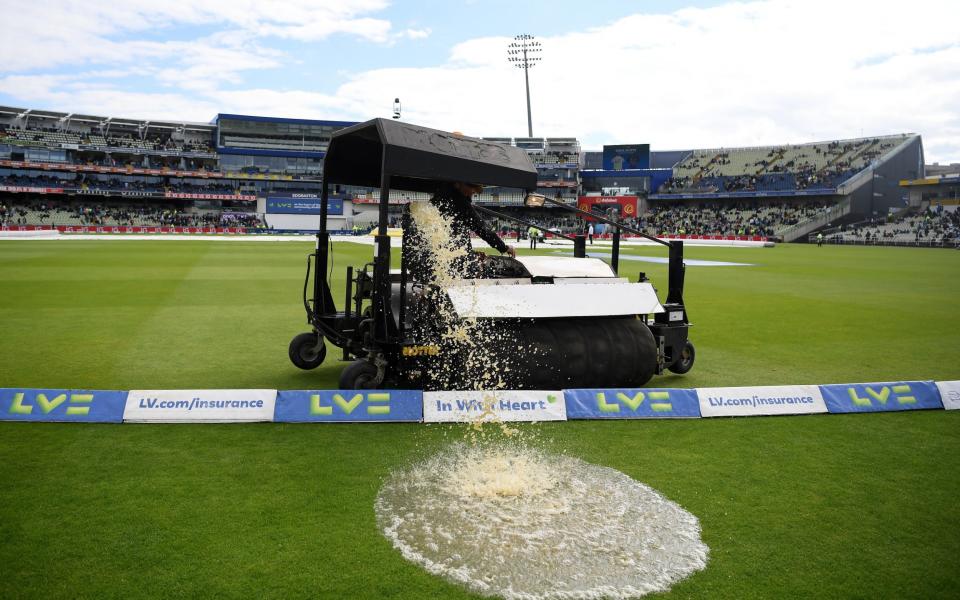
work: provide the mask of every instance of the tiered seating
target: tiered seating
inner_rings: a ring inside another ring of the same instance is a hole
[[[54,146],[59,148],[61,144],[78,144],[82,141],[79,135],[71,133],[28,130],[12,129],[5,132],[5,136],[23,142]]]
[[[888,152],[907,139],[906,135],[877,138],[866,138],[842,142],[838,141],[773,147],[696,150],[673,168],[673,176],[663,187],[659,193],[703,193],[749,191],[784,191],[810,189],[832,189]]]
[[[399,190],[391,190],[390,197],[391,201],[397,200],[410,201],[429,200],[432,196],[431,194],[420,192],[415,192]],[[379,201],[380,199],[380,189],[375,189],[360,197],[363,199]]]
[[[834,242],[851,243],[908,245],[917,243],[938,245],[951,242],[956,243],[960,238],[960,211],[944,211],[940,213],[929,210],[918,214],[909,214],[900,219],[888,222],[878,221],[869,221],[848,226],[839,231],[828,232],[827,241]]]
[[[72,144],[102,148],[126,148],[147,151],[188,151],[210,153],[214,152],[209,143],[198,140],[189,140],[181,143],[171,139],[154,136],[149,136],[143,139],[133,133],[105,135],[91,131],[61,130],[46,128],[31,128],[25,129],[9,128],[0,132],[0,140],[6,139],[25,144],[61,148],[63,144]]]
[[[830,202],[810,202],[799,204],[762,204],[749,202],[728,206],[716,204],[660,206],[632,221],[652,235],[686,234],[691,235],[753,235],[776,236],[785,229],[828,209]]]
[[[142,226],[146,227],[167,226],[239,226],[260,227],[265,225],[255,213],[237,216],[233,209],[228,216],[217,210],[199,210],[185,211],[172,207],[163,207],[136,205],[113,205],[51,202],[4,206],[0,210],[0,222],[12,224],[66,226]]]
[[[542,153],[538,152],[534,152],[529,154],[532,162],[538,167],[542,166],[549,167],[556,165],[560,165],[579,164],[579,154],[571,152],[548,152]]]

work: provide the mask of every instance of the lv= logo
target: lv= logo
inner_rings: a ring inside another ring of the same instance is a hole
[[[648,397],[651,401],[649,409],[655,412],[667,412],[672,411],[669,392],[663,391],[650,391],[645,395],[643,391],[638,391],[632,397],[622,392],[617,392],[615,396],[615,401],[608,403],[605,392],[597,392],[596,395],[597,406],[600,411],[606,413],[619,413],[623,404],[635,413]]]
[[[64,393],[49,399],[45,393],[38,393],[34,399],[36,404],[32,404],[25,400],[25,395],[22,391],[15,394],[8,411],[9,414],[29,415],[33,413],[34,408],[38,407],[43,414],[49,414],[66,402],[68,405],[65,412],[67,416],[81,416],[89,414],[90,406],[94,399],[94,394],[70,394],[68,403],[68,395]]]
[[[886,406],[892,391],[897,402],[902,405],[915,404],[917,401],[915,396],[911,395],[912,391],[909,385],[903,384],[890,387],[885,386],[880,387],[879,391],[875,390],[869,386],[864,386],[865,398],[858,395],[857,388],[848,386],[847,390],[851,400],[855,406],[869,407],[873,407],[873,400],[877,401],[881,406]]]
[[[338,393],[332,395],[332,405],[321,405],[319,393],[310,396],[310,411],[311,415],[328,416],[333,415],[335,406],[344,414],[349,415],[364,401],[364,394],[360,393],[354,395],[348,400],[342,395]],[[382,392],[372,392],[366,394],[367,405],[366,412],[371,415],[386,415],[390,413],[390,394]]]

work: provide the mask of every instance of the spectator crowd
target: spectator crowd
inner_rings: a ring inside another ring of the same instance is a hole
[[[31,203],[0,203],[0,225],[55,225],[118,226],[131,226],[224,227],[267,228],[266,223],[259,214],[234,210],[205,210],[187,209],[171,205],[141,205],[88,203],[45,200]]]

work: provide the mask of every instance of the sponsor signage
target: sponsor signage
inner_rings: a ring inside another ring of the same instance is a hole
[[[225,176],[232,178],[266,180],[291,180],[295,179],[294,176],[281,174],[262,174],[258,173],[236,172],[228,171]]]
[[[555,180],[538,180],[537,187],[552,188],[573,188],[577,187],[577,182],[573,181]]]
[[[231,194],[215,194],[193,193],[165,192],[164,195],[165,198],[188,199],[201,199],[224,200],[230,200],[255,201],[257,197],[253,195]]]
[[[83,422],[122,422],[127,392],[123,391],[1,388],[0,393],[0,420],[20,421]]]
[[[77,226],[56,226],[57,230],[63,233],[102,233],[167,234],[241,234],[247,231],[242,227],[163,227],[141,226]],[[20,226],[22,228],[31,226]],[[50,229],[47,225],[45,228]]]
[[[500,390],[496,391],[453,391],[423,392],[423,422],[520,421],[557,421],[566,420],[566,406],[563,391],[523,390]]]
[[[318,194],[305,194],[275,195],[268,196],[266,200],[266,214],[290,214],[321,215],[321,202]],[[343,198],[328,197],[327,207],[329,215],[343,215]]]
[[[623,217],[633,217],[637,215],[638,209],[638,196],[580,196],[577,203],[580,210],[595,213],[606,217],[608,209],[616,209],[619,215]],[[594,219],[590,217],[583,217],[588,221],[593,221]]]
[[[564,390],[567,419],[627,419],[650,418],[695,418],[700,416],[700,406],[695,390],[687,389],[572,389]]]
[[[823,385],[819,386],[829,412],[838,413],[895,411],[922,409],[938,409],[943,408],[937,386],[931,381],[901,381],[893,382]]]
[[[130,422],[243,422],[272,421],[274,414],[277,390],[139,390],[129,391],[122,420]]]
[[[355,204],[379,204],[380,200],[372,197],[355,197],[351,200]],[[388,200],[388,205],[396,205],[407,204],[412,201],[408,198],[396,198],[392,196]]]
[[[278,392],[275,411],[273,420],[277,422],[418,422],[422,420],[423,394],[420,390],[294,390]]]
[[[814,385],[737,387],[713,388],[701,388],[696,390],[699,400],[701,417],[712,417],[760,415],[777,415],[825,413],[827,409],[820,388]]]
[[[944,409],[953,410],[960,409],[960,381],[935,382],[940,393],[942,405]]]
[[[684,199],[725,198],[748,198],[757,196],[757,192],[753,191],[745,191],[741,192],[720,193],[712,192],[684,193],[659,193],[650,195],[649,199],[654,200],[673,199],[677,200]],[[803,196],[832,195],[837,193],[837,188],[817,188],[797,191],[787,190],[775,192],[777,197],[788,196]]]
[[[65,189],[61,188],[33,187],[27,186],[0,186],[0,191],[4,192],[19,193],[53,194],[63,194]]]
[[[162,176],[214,178],[221,178],[225,175],[221,172],[199,170],[195,171],[169,169],[165,168],[155,169],[147,169],[128,167],[114,167],[95,165],[87,165],[60,163],[50,163],[26,161],[20,161],[0,160],[0,166],[4,167],[82,172],[129,174],[141,174]]]

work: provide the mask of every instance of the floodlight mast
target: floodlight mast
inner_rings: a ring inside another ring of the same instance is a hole
[[[542,59],[539,55],[542,51],[541,44],[535,40],[534,35],[524,34],[520,34],[515,37],[513,42],[508,45],[508,61],[512,63],[517,67],[523,69],[525,77],[527,114],[528,122],[528,137],[533,137],[529,81],[528,70]]]

